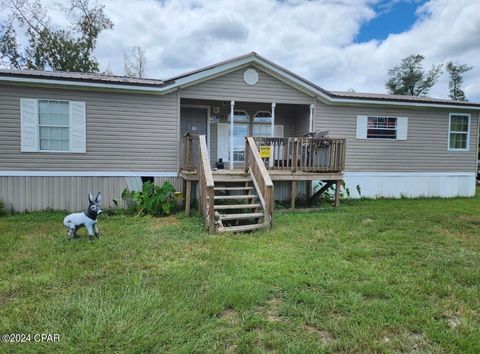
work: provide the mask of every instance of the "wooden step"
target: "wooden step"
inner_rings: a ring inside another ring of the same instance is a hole
[[[217,191],[237,191],[252,190],[255,188],[253,187],[228,187],[224,186],[226,187],[214,187],[214,190]]]
[[[238,183],[250,182],[252,181],[251,177],[230,177],[227,175],[214,175],[214,182],[219,182]]]
[[[240,214],[223,214],[220,216],[220,220],[224,221],[225,220],[231,220],[250,219],[254,219],[263,217],[265,215],[262,213],[244,213]]]
[[[265,228],[265,224],[263,223],[259,223],[261,224],[253,224],[236,226],[224,227],[218,228],[218,232],[222,233],[231,232],[243,232],[256,230],[260,229]]]
[[[214,199],[217,200],[237,200],[248,199],[252,199],[259,198],[255,195],[247,194],[249,195],[232,195],[218,196],[214,196]]]
[[[255,208],[259,208],[262,206],[259,204],[237,204],[233,205],[216,205],[214,206],[214,210],[222,210],[241,209]]]

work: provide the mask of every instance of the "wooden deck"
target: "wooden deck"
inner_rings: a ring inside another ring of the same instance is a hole
[[[343,172],[332,172],[328,173],[322,172],[307,172],[299,171],[295,172],[287,170],[267,170],[273,182],[274,181],[301,181],[334,180],[343,180]],[[244,173],[244,169],[233,169],[235,170],[223,169],[217,170],[213,169],[211,173],[215,176],[230,176],[234,177]],[[180,176],[187,181],[198,181],[198,174],[196,169],[194,170],[180,170]]]
[[[291,181],[291,208],[295,207],[297,181],[324,181],[324,186],[313,195],[318,196],[331,187],[335,187],[335,206],[339,205],[340,188],[343,183],[343,175],[346,148],[345,139],[337,138],[312,139],[303,137],[273,138],[246,138],[245,157],[243,168],[228,169],[228,163],[225,169],[212,169],[205,142],[205,137],[187,134],[182,140],[182,155],[180,175],[186,182],[186,215],[190,213],[190,204],[192,183],[199,182],[199,206],[205,218],[205,223],[210,232],[242,232],[265,227],[269,228],[272,224],[274,200],[273,191],[275,181]],[[239,220],[246,219],[245,215],[251,217],[255,216],[255,224],[239,225]],[[222,200],[227,201],[245,201],[245,204],[223,205],[214,204]],[[261,147],[271,150],[268,158],[261,158],[259,152]],[[225,227],[221,222],[229,222],[236,219],[237,225]],[[233,214],[219,214],[218,211],[235,210]],[[231,194],[241,189],[249,194]],[[246,212],[242,209],[253,209]],[[247,201],[253,199],[259,202]]]

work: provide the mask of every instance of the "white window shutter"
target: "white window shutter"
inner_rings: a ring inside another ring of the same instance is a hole
[[[282,125],[274,125],[274,137],[284,137],[284,126]]]
[[[218,123],[217,126],[217,159],[222,158],[223,162],[228,162],[229,160],[229,151],[230,149],[229,142],[230,124],[222,123]]]
[[[86,153],[86,106],[85,102],[75,101],[70,101],[70,152],[79,153]]]
[[[357,139],[367,139],[368,121],[368,116],[357,116],[356,138]]]
[[[39,150],[39,136],[38,125],[39,121],[38,117],[37,100],[33,99],[21,98],[20,101],[21,129],[21,152],[35,152]]]
[[[397,140],[407,140],[408,126],[408,118],[406,117],[398,117],[397,120]]]

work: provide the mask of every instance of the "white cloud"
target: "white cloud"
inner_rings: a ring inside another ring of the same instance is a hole
[[[355,43],[354,39],[363,24],[376,16],[374,9],[379,0],[321,0],[315,1],[293,0],[186,0],[182,1],[176,0],[105,0],[106,11],[115,24],[114,30],[103,33],[99,39],[96,55],[104,69],[108,64],[115,73],[122,74],[123,51],[134,44],[146,49],[147,61],[147,76],[158,78],[165,78],[249,52],[254,51],[310,80],[327,89],[344,90],[352,88],[358,91],[383,92],[388,69],[399,63],[400,59],[411,54],[420,53],[426,55],[426,66],[452,60],[472,65],[476,68],[465,75],[465,90],[470,100],[480,101],[480,1],[462,0],[430,0],[417,11],[417,20],[410,30],[397,34],[393,34],[383,41],[372,40],[365,43]],[[448,93],[448,79],[445,74],[431,92],[434,97],[446,97]],[[376,8],[383,12],[399,0],[391,0]]]

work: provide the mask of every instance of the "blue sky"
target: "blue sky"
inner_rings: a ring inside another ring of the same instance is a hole
[[[383,40],[387,38],[389,34],[398,34],[410,29],[417,19],[416,12],[417,8],[426,2],[425,0],[421,1],[409,0],[389,0],[385,1],[381,1],[372,7],[376,14],[374,18],[368,21],[366,21],[361,25],[360,30],[355,39],[356,42],[365,42],[373,39],[376,40]]]

